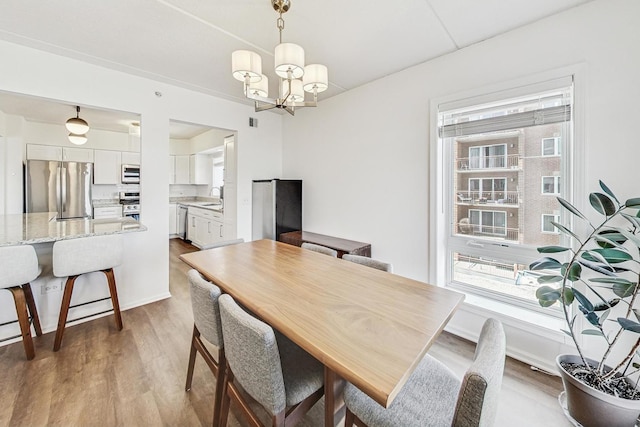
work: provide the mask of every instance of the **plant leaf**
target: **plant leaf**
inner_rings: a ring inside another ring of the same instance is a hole
[[[548,257],[544,257],[532,263],[529,267],[532,270],[554,269],[558,269],[562,266],[560,262],[552,258]]]
[[[538,247],[537,250],[540,253],[557,253],[564,252],[570,250],[570,248],[558,246],[545,246],[543,247]]]
[[[582,267],[578,263],[574,263],[569,267],[569,271],[567,275],[566,274],[567,279],[573,282],[579,280],[581,276],[582,271]]]
[[[563,225],[554,221],[550,221],[550,223],[560,230],[562,232],[572,237],[577,241],[581,243],[581,241],[579,237],[574,233]]]
[[[619,200],[617,198],[614,194],[602,180],[599,180],[599,184],[602,190],[619,204],[620,204]]]
[[[592,282],[617,284],[628,285],[633,285],[634,283],[626,279],[617,277],[605,277],[601,278],[592,278],[588,280]]]
[[[611,248],[615,247],[621,249],[626,250],[626,248],[614,240],[605,237],[604,238],[602,234],[600,235],[595,235],[593,238],[600,247],[605,248]],[[623,240],[626,241],[626,238]]]
[[[633,259],[633,256],[625,250],[616,249],[610,248],[598,248],[583,253],[582,257],[590,261],[602,262],[608,264],[612,264],[624,262]]]
[[[640,219],[639,217],[630,215],[623,212],[621,212],[621,215],[631,223],[634,227],[639,228],[640,228]]]
[[[548,286],[542,286],[536,290],[536,297],[539,303],[543,307],[548,307],[552,305],[561,298],[561,293],[559,289],[555,289]]]
[[[631,198],[633,199],[629,199],[625,202],[625,206],[628,208],[640,208],[640,198]]]
[[[563,295],[563,301],[564,305],[570,305],[573,303],[574,299],[575,296],[572,288],[566,287],[565,287],[563,291],[562,290],[561,295]]]
[[[596,313],[592,311],[589,312],[585,313],[584,313],[587,320],[594,326],[601,326],[600,324],[600,320]]]
[[[621,300],[620,298],[615,298],[610,300],[606,303],[599,303],[594,306],[593,311],[601,311],[608,310],[618,304]]]
[[[621,298],[625,298],[629,297],[633,295],[636,287],[636,283],[624,284],[617,283],[613,285],[612,290],[614,294]]]
[[[618,231],[629,240],[631,240],[635,246],[640,247],[640,238],[634,234],[628,231],[623,229],[617,228]]]
[[[578,262],[582,265],[592,270],[607,276],[611,276],[615,277],[615,274],[612,268],[608,266],[596,263],[583,259],[579,259]]]
[[[625,330],[632,331],[630,332],[640,333],[640,323],[621,317],[620,316],[617,320],[621,327]]]
[[[586,217],[576,208],[570,203],[564,199],[560,197],[557,197],[558,202],[566,209],[570,211],[573,214],[581,218],[586,220]],[[640,204],[640,199],[639,201],[639,206]]]
[[[592,312],[594,310],[594,306],[593,305],[585,295],[578,291],[578,290],[574,289],[573,291],[575,296],[575,298],[581,306],[585,308],[588,312]]]
[[[589,200],[593,208],[599,213],[608,217],[612,215],[616,212],[616,207],[612,200],[607,195],[600,193],[594,193],[589,194]]]
[[[564,329],[559,329],[566,334],[571,337],[573,337],[573,334],[570,332]]]
[[[627,240],[627,239],[628,238],[621,234],[619,230],[615,229],[606,229],[608,230],[603,230],[598,233],[597,236],[603,237],[616,243],[620,245],[624,244]]]
[[[584,335],[589,335],[600,336],[604,337],[604,335],[600,330],[594,329],[586,329],[588,330],[583,330],[582,333]]]

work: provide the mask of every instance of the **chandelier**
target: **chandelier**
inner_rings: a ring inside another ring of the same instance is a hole
[[[319,64],[304,65],[304,49],[295,43],[282,43],[282,34],[284,27],[284,22],[282,15],[290,9],[291,0],[271,0],[272,6],[279,15],[277,21],[277,27],[279,31],[279,43],[275,48],[275,72],[280,80],[278,98],[269,98],[268,89],[268,78],[262,72],[262,61],[260,55],[252,51],[244,50],[237,50],[232,53],[232,72],[235,79],[243,82],[245,97],[254,101],[256,112],[277,108],[285,110],[294,116],[296,107],[317,107],[317,94],[328,89],[328,71],[326,66]],[[305,101],[305,92],[313,94],[313,101]]]

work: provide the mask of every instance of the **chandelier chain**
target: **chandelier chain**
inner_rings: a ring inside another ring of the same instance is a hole
[[[282,32],[285,26],[284,20],[283,20],[282,16],[282,12],[280,12],[280,15],[278,19],[277,20],[277,27],[279,30],[279,43],[282,43]]]

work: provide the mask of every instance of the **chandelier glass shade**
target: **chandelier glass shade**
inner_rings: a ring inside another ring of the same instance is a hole
[[[65,124],[66,129],[70,132],[68,136],[70,142],[77,145],[81,145],[87,142],[86,134],[90,129],[88,123],[83,119],[79,117],[80,107],[76,105],[76,116],[68,119]]]
[[[319,64],[305,65],[305,53],[303,48],[295,43],[282,43],[282,32],[284,28],[284,21],[281,15],[290,9],[290,0],[271,0],[272,6],[279,14],[277,25],[280,35],[280,43],[275,47],[274,56],[275,62],[274,71],[280,80],[278,98],[269,98],[268,79],[262,72],[262,61],[260,55],[252,51],[246,50],[237,50],[232,53],[232,73],[234,78],[242,82],[244,86],[244,95],[255,102],[255,111],[262,111],[274,108],[283,109],[293,115],[296,108],[317,106],[317,94],[328,89],[328,70],[326,66]],[[314,101],[305,101],[305,92],[312,94]]]

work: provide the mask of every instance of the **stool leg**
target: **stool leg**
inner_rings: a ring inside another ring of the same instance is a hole
[[[35,331],[37,336],[42,336],[42,331],[40,322],[37,310],[33,296],[31,287],[30,282],[22,286],[25,296],[26,301]]]
[[[197,351],[196,344],[196,340],[200,335],[200,334],[195,324],[194,324],[192,337],[191,344],[190,354],[189,358],[187,375],[185,389],[185,391],[189,391],[191,389],[193,373],[194,369]],[[217,395],[216,398],[217,401]]]
[[[63,335],[65,327],[72,295],[74,285],[75,281],[79,276],[69,276],[66,282],[62,301],[61,306],[59,318],[58,325],[55,338],[53,352],[58,351],[60,348]]]
[[[114,272],[112,268],[103,271],[107,278],[108,283],[115,317],[116,326],[119,331],[123,329],[123,323],[122,321],[117,292],[115,277]]]
[[[35,352],[31,335],[29,319],[25,297],[25,296],[22,286],[10,287],[9,290],[12,294],[14,299],[19,324],[21,331],[23,343],[27,359],[30,360],[35,357]]]

